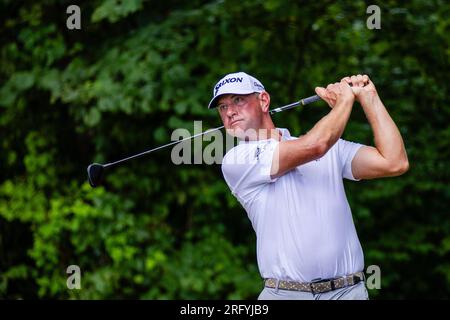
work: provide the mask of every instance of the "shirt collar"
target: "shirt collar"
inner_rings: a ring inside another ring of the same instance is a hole
[[[282,135],[281,140],[290,140],[291,138],[291,136],[289,130],[286,128],[276,128],[281,134]],[[263,141],[276,140],[272,138],[269,139],[255,140],[246,141],[242,140],[239,141],[239,144],[250,143],[259,143]]]

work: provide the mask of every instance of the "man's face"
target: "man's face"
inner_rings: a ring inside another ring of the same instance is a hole
[[[229,94],[221,96],[217,103],[217,107],[223,123],[228,133],[234,136],[240,137],[245,132],[250,130],[248,129],[258,130],[261,126],[263,114],[259,99],[259,93],[246,94],[248,95]]]

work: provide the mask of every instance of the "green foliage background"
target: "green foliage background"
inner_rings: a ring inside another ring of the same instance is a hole
[[[193,120],[203,120],[204,130],[221,124],[217,113],[206,110],[214,82],[227,73],[243,69],[259,78],[271,94],[273,107],[313,94],[313,89],[350,74],[369,73],[403,135],[410,160],[410,172],[398,178],[346,183],[347,193],[365,254],[366,266],[377,265],[381,268],[382,290],[370,290],[371,298],[448,298],[450,291],[449,157],[450,135],[449,116],[450,6],[448,1],[375,1],[381,8],[381,30],[366,29],[367,5],[364,1],[304,1],[258,0],[190,1],[100,0],[76,2],[81,7],[82,30],[66,29],[67,8],[73,1],[24,1],[2,0],[0,6],[0,166],[0,298],[106,299],[111,298],[172,299],[255,299],[262,287],[256,264],[254,233],[243,209],[229,192],[218,165],[173,165],[167,149],[109,172],[104,188],[91,189],[87,183],[86,168],[90,162],[104,163],[168,142],[172,131],[178,127],[192,128]],[[275,124],[299,135],[305,132],[328,111],[324,102],[274,117]],[[343,138],[372,145],[372,133],[361,109],[355,108]],[[73,263],[82,269],[82,290],[68,290],[66,268]]]

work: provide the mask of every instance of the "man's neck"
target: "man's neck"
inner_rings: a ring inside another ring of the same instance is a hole
[[[263,128],[258,130],[258,133],[257,140],[265,140],[270,139],[281,140],[281,132],[278,130],[274,126],[270,128]]]
[[[241,140],[246,141],[254,141],[263,140],[274,139],[280,142],[282,134],[278,129],[273,126],[274,127],[264,128],[260,128],[257,130],[253,129],[249,129]]]
[[[262,126],[261,127],[258,131],[257,140],[261,140],[274,139],[278,141],[281,140],[281,131],[277,130],[271,118],[266,116],[263,120]]]

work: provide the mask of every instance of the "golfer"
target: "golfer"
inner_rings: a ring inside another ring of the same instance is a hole
[[[245,209],[257,235],[257,257],[259,270],[265,286],[257,299],[369,299],[365,285],[363,252],[355,228],[344,188],[343,177],[354,181],[402,175],[409,167],[407,156],[400,132],[382,102],[373,83],[367,75],[347,76],[339,82],[315,89],[316,93],[331,107],[330,112],[316,123],[312,129],[300,137],[292,137],[287,129],[276,128],[269,113],[270,95],[259,80],[243,72],[227,74],[213,87],[213,97],[208,108],[217,108],[227,132],[239,138],[240,143],[225,154],[222,165],[223,175],[232,193]],[[368,146],[341,139],[355,101],[359,102],[373,131],[375,146]]]

